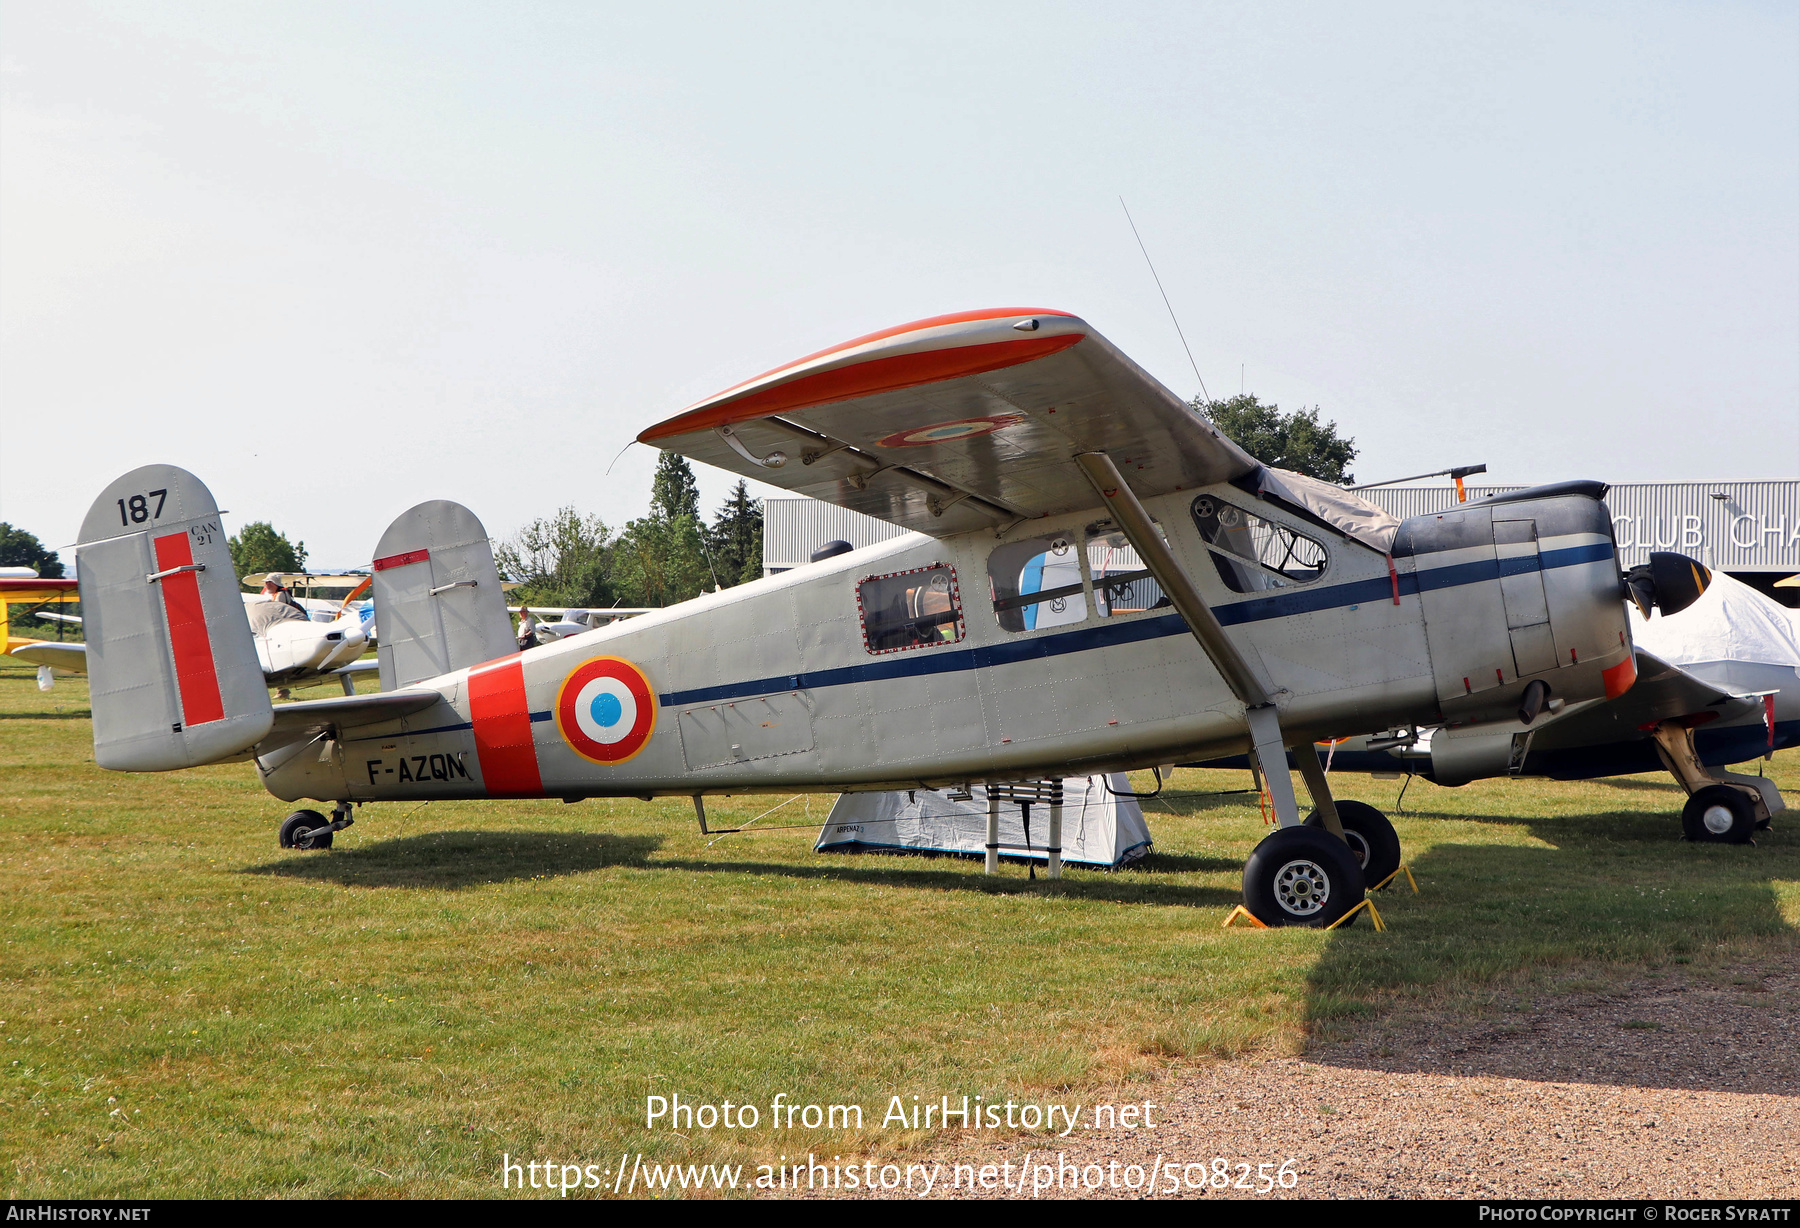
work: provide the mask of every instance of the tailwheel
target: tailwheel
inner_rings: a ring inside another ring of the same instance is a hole
[[[1383,884],[1399,869],[1402,855],[1400,840],[1390,821],[1374,807],[1355,801],[1336,801],[1336,807],[1345,835],[1345,842],[1356,856],[1362,869],[1365,884]],[[1323,817],[1315,810],[1304,821],[1308,828],[1324,830]]]
[[[1715,784],[1698,789],[1689,798],[1683,809],[1682,818],[1684,833],[1687,839],[1700,842],[1749,843],[1757,826],[1756,806],[1745,793],[1728,785]]]
[[[1277,829],[1255,848],[1245,867],[1243,885],[1246,908],[1265,925],[1325,927],[1340,919],[1364,898],[1364,873],[1349,845],[1319,827],[1297,826]]]
[[[325,816],[315,810],[300,810],[288,815],[279,828],[279,847],[306,850],[331,848],[333,831]]]

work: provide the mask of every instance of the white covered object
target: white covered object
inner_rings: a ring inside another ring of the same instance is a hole
[[[820,833],[814,850],[823,852],[900,851],[941,853],[975,857],[985,856],[988,801],[983,787],[976,785],[969,801],[952,801],[946,792],[845,793],[837,800]],[[1106,787],[1122,793],[1131,788],[1125,775],[1065,778],[1062,841],[1064,863],[1115,868],[1146,855],[1153,845],[1140,807],[1134,798],[1113,796]],[[1040,803],[1030,806],[1030,853],[1020,805],[1006,800],[999,811],[999,840],[1005,847],[1002,856],[1045,862],[1050,807]]]
[[[1659,613],[1646,621],[1634,605],[1628,607],[1633,641],[1639,647],[1671,663],[1685,667],[1739,664],[1777,665],[1792,668],[1800,676],[1800,616],[1726,574],[1714,570],[1709,588],[1688,608],[1670,617]]]
[[[1298,473],[1267,467],[1258,474],[1260,488],[1310,512],[1355,540],[1384,553],[1390,553],[1401,521],[1395,516],[1351,491]]]

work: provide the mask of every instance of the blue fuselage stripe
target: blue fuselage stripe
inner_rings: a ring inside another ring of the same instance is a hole
[[[987,668],[1184,634],[1189,628],[1177,613],[1122,622],[1105,622],[1093,627],[957,651],[910,651],[848,667],[777,676],[660,694],[659,704],[679,706],[728,700],[787,690],[812,689]],[[1490,559],[1397,576],[1401,595],[1497,580],[1501,576],[1611,560],[1614,548],[1601,542],[1503,560]],[[1395,580],[1380,577],[1316,589],[1298,590],[1213,608],[1220,623],[1227,626],[1393,599]]]

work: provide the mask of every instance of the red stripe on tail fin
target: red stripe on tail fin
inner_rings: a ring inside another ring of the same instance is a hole
[[[489,796],[542,796],[542,787],[524,684],[521,659],[515,656],[473,668],[469,675],[468,690],[472,723],[484,787]]]
[[[417,549],[373,560],[372,570],[377,572],[428,560],[430,556],[428,549]]]
[[[193,726],[223,719],[225,714],[197,574],[191,571],[162,577],[159,581],[168,625],[184,725]],[[192,550],[185,531],[152,539],[159,571],[165,571],[193,565]]]

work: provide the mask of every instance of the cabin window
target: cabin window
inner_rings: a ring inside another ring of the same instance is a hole
[[[870,653],[884,653],[957,642],[963,638],[964,628],[954,570],[946,565],[938,565],[864,580],[858,587],[858,598],[866,646]]]
[[[1003,630],[1021,632],[1084,621],[1088,613],[1079,556],[1072,533],[1040,537],[1002,545],[989,554],[988,569],[993,608]]]
[[[1271,521],[1210,495],[1200,495],[1192,504],[1193,517],[1221,578],[1232,591],[1243,593],[1267,591],[1311,583],[1324,575],[1328,555],[1322,544],[1278,522]]]
[[[1171,606],[1171,602],[1144,565],[1122,531],[1104,525],[1089,528],[1086,548],[1096,606],[1103,616],[1111,617]]]

